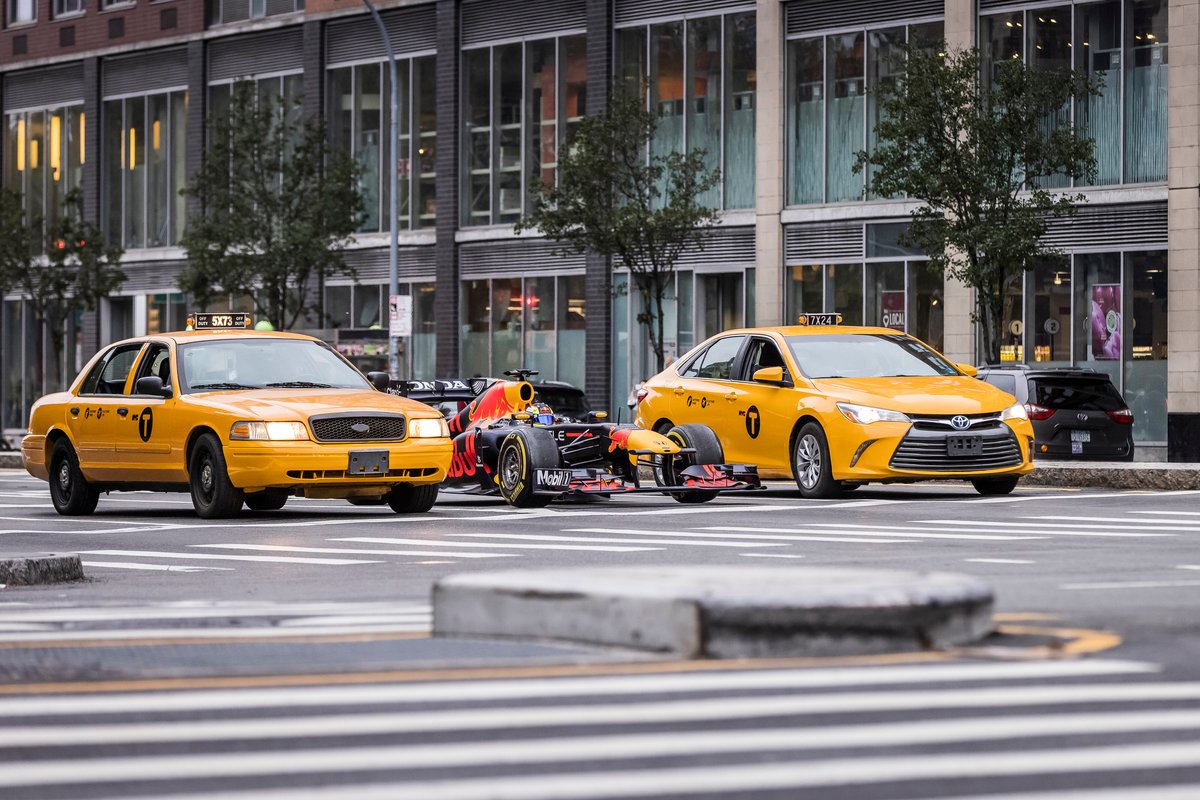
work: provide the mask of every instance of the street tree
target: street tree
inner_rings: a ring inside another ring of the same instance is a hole
[[[653,153],[648,149],[660,122],[658,113],[647,108],[644,95],[615,87],[605,113],[583,118],[572,140],[558,151],[558,182],[552,185],[534,177],[531,212],[516,223],[516,231],[537,230],[572,253],[590,252],[612,258],[629,271],[634,289],[640,294],[643,310],[638,316],[656,360],[657,372],[664,368],[664,301],[673,283],[675,265],[686,247],[702,248],[704,231],[716,221],[717,211],[701,203],[701,197],[718,183],[720,173],[705,166],[705,151],[698,148],[689,152]]]
[[[211,137],[201,168],[183,193],[198,198],[201,209],[190,216],[181,242],[189,261],[178,281],[181,289],[205,305],[221,294],[252,298],[256,315],[282,328],[291,328],[301,319],[318,316],[321,305],[317,290],[329,276],[351,274],[341,252],[363,220],[363,202],[359,182],[359,166],[348,153],[328,146],[322,120],[303,119],[296,101],[259,94],[253,82],[241,80],[233,85],[228,110],[209,121]]]
[[[903,49],[903,78],[874,88],[881,114],[874,128],[877,145],[857,154],[855,172],[868,168],[872,192],[879,197],[908,197],[924,203],[914,214],[905,240],[930,256],[930,268],[975,289],[976,305],[973,315],[983,334],[984,355],[990,363],[999,360],[1004,286],[1043,259],[1062,255],[1043,241],[1048,220],[1073,214],[1083,195],[1053,190],[1069,182],[1095,178],[1094,142],[1070,122],[1070,104],[1095,92],[1097,86],[1079,72],[1026,66],[1021,59],[997,60],[991,75],[983,75],[981,56],[977,48],[950,52],[917,43]]]
[[[83,219],[81,195],[75,189],[66,196],[58,219],[48,224],[40,217],[30,217],[24,209],[19,194],[6,190],[0,193],[0,293],[14,292],[21,296],[36,325],[37,383],[42,392],[46,392],[45,343],[48,337],[55,355],[54,363],[60,363],[64,345],[63,334],[69,321],[82,311],[94,311],[102,298],[107,297],[125,281],[126,275],[120,267],[123,248],[109,243],[95,225]]]

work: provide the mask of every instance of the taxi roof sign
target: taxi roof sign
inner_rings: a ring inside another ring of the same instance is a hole
[[[189,315],[187,326],[190,330],[244,329],[249,327],[251,323],[250,315],[243,312],[223,313],[198,312]]]
[[[797,321],[797,325],[820,326],[834,326],[842,324],[842,315],[839,313],[808,313],[806,314],[800,314]]]

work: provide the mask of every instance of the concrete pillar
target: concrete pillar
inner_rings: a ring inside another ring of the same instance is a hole
[[[1171,0],[1169,5],[1168,154],[1169,173],[1168,180],[1168,461],[1200,462],[1200,314],[1200,207],[1200,33],[1200,0]]]
[[[458,376],[460,361],[459,293],[460,289],[458,251],[455,236],[458,226],[459,200],[459,157],[461,141],[459,125],[459,0],[438,0],[436,13],[437,21],[437,104],[436,203],[437,207],[435,256],[436,270],[435,315],[436,371],[439,378]]]
[[[609,399],[612,395],[612,366],[615,358],[629,358],[629,353],[614,354],[612,335],[612,258],[589,253],[586,258],[585,292],[586,322],[585,338],[587,353],[577,355],[585,360],[585,391],[596,409],[608,409]],[[585,112],[590,115],[601,114],[607,108],[613,72],[612,66],[613,34],[612,0],[587,0],[587,98]]]
[[[953,361],[965,363],[975,363],[977,358],[975,325],[972,316],[975,306],[975,291],[955,279],[947,277],[945,281],[943,302],[944,306],[944,353]],[[947,47],[951,50],[968,49],[977,45],[977,26],[978,16],[975,0],[945,0],[945,35]]]
[[[756,282],[755,305],[756,324],[763,326],[784,324],[785,267],[781,213],[786,201],[785,184],[786,42],[783,4],[777,0],[757,0],[756,11],[757,84],[756,89],[755,144],[756,227],[755,236],[756,260]]]

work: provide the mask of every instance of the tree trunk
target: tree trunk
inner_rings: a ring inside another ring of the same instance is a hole
[[[662,372],[664,368],[665,345],[664,330],[665,329],[663,307],[663,301],[664,287],[656,283],[655,290],[657,338],[658,345],[655,351],[656,359],[656,367],[655,374]]]

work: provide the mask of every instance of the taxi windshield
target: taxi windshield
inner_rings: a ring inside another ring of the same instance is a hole
[[[810,379],[896,377],[949,376],[959,375],[958,370],[942,356],[916,339],[906,336],[882,334],[846,334],[792,336],[787,338],[788,345],[802,373]]]
[[[304,339],[260,338],[239,338],[187,343],[178,347],[182,392],[275,388],[303,389],[308,388],[343,388],[366,389],[371,387],[362,375],[323,343]]]

